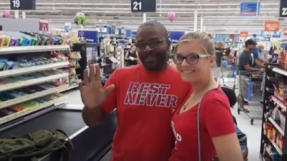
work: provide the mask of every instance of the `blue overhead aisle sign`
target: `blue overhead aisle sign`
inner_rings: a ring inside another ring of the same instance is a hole
[[[169,38],[172,43],[178,43],[178,42],[180,39],[185,33],[184,31],[170,31],[168,32],[169,34]]]
[[[84,40],[90,43],[98,43],[98,31],[94,30],[78,30],[78,38],[82,40]]]
[[[255,2],[242,2],[240,6],[240,15],[243,16],[258,16],[260,11],[260,1],[259,3]]]

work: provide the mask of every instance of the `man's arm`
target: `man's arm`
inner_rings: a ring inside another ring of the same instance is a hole
[[[264,64],[261,62],[263,62],[261,58],[257,57],[259,58],[255,59],[255,65],[259,67],[264,68]]]
[[[111,91],[107,97],[107,99],[102,103],[100,107],[90,108],[86,108],[85,106],[82,112],[82,116],[85,123],[90,127],[95,126],[103,122],[107,117],[116,107],[116,98],[117,88],[118,82],[117,84],[119,70],[117,70],[113,73],[112,73],[110,77],[105,84],[105,86],[104,88],[108,87],[113,84],[115,85],[115,88]]]
[[[129,60],[129,53],[128,51],[125,55],[125,60]]]
[[[108,113],[104,111],[101,107],[98,107],[91,109],[84,107],[83,112],[82,110],[82,115],[83,119],[87,126],[88,125],[90,127],[96,126],[104,121],[108,115]]]

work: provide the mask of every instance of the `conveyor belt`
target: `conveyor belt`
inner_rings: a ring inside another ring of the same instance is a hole
[[[82,119],[81,112],[76,111],[72,111],[57,109],[26,122],[25,122],[1,132],[0,133],[0,137],[9,137],[12,135],[18,136],[24,134],[30,133],[42,129],[48,129],[52,130],[56,129],[60,129],[66,132],[70,137],[73,136],[72,141],[74,148],[70,154],[70,161],[98,161],[109,151],[111,146],[114,133],[117,127],[117,121],[116,117],[115,112],[112,112],[110,116],[101,124],[95,127],[85,129],[85,124]],[[41,161],[58,161],[59,157],[58,153],[53,153],[41,159]]]
[[[82,119],[81,112],[77,111],[58,110],[54,110],[41,116],[16,126],[8,129],[4,131],[0,132],[0,138],[5,137],[9,137],[12,135],[17,136],[37,131],[38,130],[44,129],[51,130],[60,129],[66,132],[68,136],[70,136],[76,132],[86,126]]]

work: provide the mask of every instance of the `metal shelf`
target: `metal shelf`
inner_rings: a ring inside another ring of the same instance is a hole
[[[279,132],[282,136],[284,136],[284,132],[282,128],[277,124],[273,118],[269,117],[268,119]]]
[[[0,48],[0,55],[8,54],[12,54],[27,53],[43,52],[47,51],[64,50],[69,50],[70,47],[67,45],[52,45],[50,46],[32,46],[16,47],[4,47]]]
[[[0,118],[0,124],[3,124],[16,119],[29,114],[45,108],[53,105],[57,103],[65,101],[67,98],[67,96],[62,96],[58,98],[44,103],[39,105],[36,105],[33,107],[28,108],[22,111],[17,112],[13,114]]]
[[[272,94],[271,98],[274,102],[275,103],[281,107],[283,111],[286,111],[286,105],[285,105],[278,99],[274,96]]]
[[[12,83],[11,83],[4,85],[0,85],[0,92],[1,92],[14,89],[20,88],[42,83],[47,82],[58,79],[66,77],[68,77],[69,74],[67,73],[61,73],[59,74],[53,75],[39,78],[28,80]]]
[[[49,89],[39,92],[24,96],[9,100],[8,101],[0,102],[0,109],[2,109],[8,107],[24,102],[35,99],[41,97],[51,94],[63,91],[63,90],[67,90],[71,87],[68,85],[63,85],[61,86]]]
[[[69,84],[67,88],[63,88],[58,91],[58,92],[62,92],[73,89],[78,87],[78,85],[75,85],[69,86]]]
[[[271,69],[273,70],[273,71],[282,75],[287,76],[287,71],[276,67],[275,67]]]
[[[6,77],[18,75],[29,73],[35,72],[42,71],[50,69],[55,69],[64,67],[69,65],[69,62],[67,61],[63,62],[56,63],[50,64],[49,64],[38,66],[22,68],[15,69],[13,70],[9,70],[0,72],[0,78],[2,77]]]

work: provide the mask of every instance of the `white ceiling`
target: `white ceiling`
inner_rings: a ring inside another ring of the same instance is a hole
[[[215,33],[222,32],[238,33],[241,31],[259,31],[263,30],[265,20],[278,20],[279,6],[279,0],[258,0],[261,4],[260,9],[260,15],[254,17],[246,16],[244,17],[240,16],[240,3],[245,1],[250,2],[256,2],[256,0],[197,0],[170,0],[157,0],[157,13],[147,13],[147,20],[154,18],[165,25],[169,30],[180,30],[191,31],[194,27],[194,12],[198,7],[198,30],[200,30],[201,24],[201,16],[203,19],[203,25],[206,26],[206,31]],[[27,18],[38,18],[50,20],[53,27],[63,28],[65,22],[72,22],[76,12],[80,11],[85,13],[88,19],[88,26],[85,28],[93,28],[97,25],[103,23],[120,25],[135,30],[143,22],[142,13],[131,13],[130,8],[130,0],[36,0],[37,2],[35,11],[26,11]],[[169,11],[172,11],[176,13],[176,18],[174,22],[169,22],[166,17]],[[9,9],[9,0],[1,0],[0,5],[0,10]],[[281,27],[287,27],[287,20],[281,22]]]

